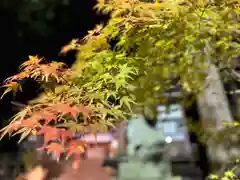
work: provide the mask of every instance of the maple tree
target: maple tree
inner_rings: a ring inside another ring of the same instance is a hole
[[[67,151],[68,155],[76,154],[77,162],[74,162],[74,166],[78,166],[79,160],[79,153],[83,151],[87,143],[83,141],[71,139],[72,133],[79,132],[91,132],[106,131],[118,122],[126,119],[144,106],[156,105],[164,101],[162,94],[178,85],[184,95],[190,93],[199,93],[205,85],[206,73],[209,63],[230,71],[234,66],[234,61],[240,54],[239,36],[240,22],[240,13],[239,2],[235,0],[226,1],[222,0],[167,0],[163,1],[125,0],[99,0],[96,8],[102,13],[110,14],[110,19],[107,24],[97,25],[95,29],[88,32],[87,36],[80,40],[73,40],[60,51],[63,55],[72,50],[77,50],[76,62],[71,68],[67,68],[63,63],[55,62],[48,63],[42,58],[35,56],[29,56],[29,60],[20,66],[20,73],[7,79],[4,83],[5,94],[11,91],[15,93],[22,88],[20,81],[26,78],[31,78],[42,84],[45,91],[37,98],[32,101],[22,110],[14,116],[10,124],[2,129],[2,137],[8,133],[21,134],[21,140],[30,134],[43,134],[45,143],[43,149],[52,152],[56,152],[58,156],[62,153]],[[53,139],[57,139],[59,141],[48,143]]]

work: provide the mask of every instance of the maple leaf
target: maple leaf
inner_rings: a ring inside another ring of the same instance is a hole
[[[51,65],[52,64],[46,64],[48,65],[43,65],[41,66],[41,70],[46,77],[46,79],[50,76],[58,77],[57,76],[57,68],[56,67]]]
[[[54,139],[58,139],[60,136],[60,130],[57,128],[49,126],[45,125],[47,126],[45,126],[37,133],[40,135],[44,135],[44,144],[46,144],[50,141]]]
[[[20,70],[26,68],[26,67],[30,67],[36,65],[37,65],[44,59],[37,57],[39,56],[29,56],[29,60],[24,62],[25,63],[22,63],[19,67]]]
[[[72,138],[73,134],[72,132],[65,129],[60,129],[60,139],[63,145],[68,139]]]
[[[66,44],[68,45],[63,46],[60,52],[60,54],[65,55],[70,51],[73,49],[71,44]]]
[[[99,35],[103,28],[103,24],[99,24],[97,25],[96,25],[94,29],[89,31],[88,32],[88,37]]]
[[[55,153],[57,160],[58,162],[60,158],[60,157],[63,152],[65,152],[65,149],[64,148],[61,144],[53,142],[48,145],[44,146],[38,149],[43,150],[47,150],[48,153]]]
[[[74,154],[80,154],[84,152],[86,148],[87,145],[86,142],[85,142],[81,140],[71,140],[67,145],[67,158],[68,158]]]
[[[34,129],[36,126],[40,125],[39,120],[39,119],[28,118],[21,121],[21,127],[26,127],[30,129]]]
[[[131,104],[136,104],[130,97],[124,96],[120,99],[120,107],[124,105],[131,111]]]
[[[60,52],[60,54],[66,55],[69,51],[74,50],[77,46],[78,39],[73,39],[70,43],[62,47],[62,48]]]
[[[18,113],[13,116],[13,118],[12,122],[19,121],[25,119],[25,117],[31,115],[32,113],[32,107],[30,106],[24,106],[24,108]]]
[[[10,134],[15,131],[21,128],[21,121],[15,121],[9,124],[9,125],[5,127],[0,130],[1,135],[0,140],[7,134]]]
[[[48,82],[50,77],[56,78],[57,82],[64,81],[63,76],[69,71],[71,70],[62,67],[66,66],[65,64],[61,62],[57,62],[53,61],[53,62],[46,64],[39,65],[39,66],[34,68],[34,69],[29,72],[31,74],[30,77],[34,79],[42,78],[41,79],[41,81],[45,81]]]
[[[81,123],[76,123],[76,121],[67,121],[69,122],[60,123],[56,125],[56,127],[65,128],[72,132],[76,133],[77,132],[84,133],[89,132],[89,127],[86,126]]]
[[[1,136],[0,140],[1,139],[8,133],[10,134],[16,131],[13,135],[13,136],[17,134],[21,134],[21,138],[20,138],[19,142],[29,135],[32,131],[35,131],[36,127],[41,124],[37,121],[39,120],[29,118],[28,119],[18,120],[11,123],[0,131],[1,132],[2,132]]]
[[[42,65],[35,69],[31,72],[31,76],[29,77],[36,79],[42,76],[42,79],[40,80],[48,82],[49,77],[51,76],[56,78],[57,79],[58,77],[57,70],[56,68],[49,65],[47,64],[43,64],[45,65]]]
[[[21,134],[20,139],[19,138],[18,143],[22,142],[23,138],[24,139],[31,134],[32,130],[32,129],[25,127],[22,128],[12,135],[14,136],[18,134]]]
[[[52,61],[50,64],[50,66],[51,66],[57,69],[58,70],[64,70],[64,67],[67,65],[65,63],[61,62]]]
[[[35,112],[32,116],[33,119],[43,120],[45,121],[45,125],[50,123],[52,121],[56,121],[57,119],[57,115],[53,112],[52,112],[45,110],[41,110],[43,111]]]
[[[19,83],[15,82],[9,82],[9,83],[2,86],[0,88],[6,88],[4,92],[1,97],[2,100],[3,96],[12,91],[14,95],[16,94],[18,90],[21,91],[22,91],[22,89]]]
[[[62,116],[70,114],[72,117],[76,118],[78,114],[79,114],[78,109],[72,107],[68,104],[62,103],[60,103],[55,105],[51,108],[55,110],[56,110],[56,111],[61,113],[61,115],[64,115]]]
[[[9,132],[15,131],[20,128],[22,124],[21,121],[16,121],[8,125],[8,131],[11,131]]]
[[[34,133],[36,130],[36,129],[40,124],[37,119],[36,119],[26,118],[28,119],[19,120],[14,122],[10,124],[6,130],[2,133],[2,137],[1,138],[7,134],[5,133],[11,133],[15,131],[16,131],[13,135],[13,136],[17,134],[21,134],[20,139],[18,142],[20,142],[27,137],[30,133]]]
[[[21,72],[17,74],[8,78],[4,81],[4,83],[8,83],[14,81],[18,81],[28,77],[28,74],[25,72]]]

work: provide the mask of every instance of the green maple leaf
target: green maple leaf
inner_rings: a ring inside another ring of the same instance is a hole
[[[124,104],[130,111],[132,111],[131,104],[137,104],[128,96],[123,96],[120,100],[120,106],[121,108]]]
[[[67,122],[56,125],[56,127],[61,128],[66,128],[70,131],[75,132],[87,132],[87,128],[81,124],[77,124],[77,123],[73,121],[68,121],[70,122]]]

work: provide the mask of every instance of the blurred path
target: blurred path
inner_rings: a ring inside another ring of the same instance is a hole
[[[62,168],[63,172],[57,180],[110,180],[110,177],[105,169],[101,167],[102,161],[104,157],[104,152],[103,148],[95,147],[97,148],[93,148],[88,151],[88,157],[86,160],[82,160],[80,168],[76,170],[71,167],[71,163],[67,163],[63,165],[64,167]]]

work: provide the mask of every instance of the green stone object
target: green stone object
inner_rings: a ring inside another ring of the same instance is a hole
[[[182,178],[172,176],[170,165],[169,161],[164,157],[164,150],[165,146],[154,146],[154,144],[164,144],[165,140],[162,129],[158,129],[152,128],[146,123],[143,117],[139,116],[137,119],[131,120],[127,128],[128,146],[127,150],[128,162],[124,162],[120,163],[118,176],[118,180],[167,180],[180,179]],[[163,153],[159,153],[159,156],[163,156],[162,160],[157,162],[146,161],[146,157],[147,157],[156,152],[161,152],[162,147]],[[135,146],[141,145],[141,148],[136,152]]]

